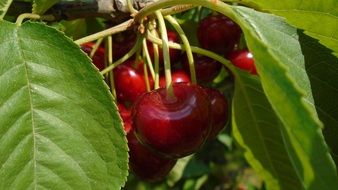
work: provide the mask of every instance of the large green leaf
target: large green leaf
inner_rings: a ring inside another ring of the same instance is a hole
[[[304,180],[303,182],[306,189],[338,189],[338,179],[334,163],[330,155],[322,134],[321,127],[322,125],[318,118],[313,103],[310,84],[308,77],[305,71],[305,66],[304,59],[298,39],[297,30],[289,25],[281,18],[265,13],[261,13],[245,7],[233,7],[234,15],[241,26],[248,44],[249,49],[253,52],[257,67],[264,91],[273,109],[285,128],[287,134],[302,165]]]
[[[337,99],[338,95],[338,59],[330,53],[332,52],[326,48],[317,42],[318,41],[305,35],[301,32],[299,32],[300,40],[303,53],[305,57],[305,64],[310,80],[316,107],[319,117],[324,124],[324,128],[323,132],[326,140],[331,150],[332,154],[337,166],[338,164],[338,108],[338,103]]]
[[[0,0],[0,20],[2,20],[11,4],[13,0]]]
[[[61,0],[34,0],[33,3],[33,13],[39,14],[43,14],[45,12],[55,4]]]
[[[331,49],[335,52],[336,56],[338,56],[338,1],[336,0],[288,0],[278,1],[256,0],[244,0],[244,2],[252,3],[263,9],[286,18],[288,22],[299,28],[304,29],[306,34],[319,40],[323,44]]]
[[[13,189],[17,190],[26,189],[79,189],[83,190],[96,189],[120,189],[125,182],[128,171],[128,157],[126,140],[116,106],[101,76],[90,62],[89,58],[72,41],[56,30],[39,23],[27,22],[20,26],[1,20],[0,25],[0,161],[0,189]]]
[[[299,169],[293,166],[294,158],[288,155],[289,151],[284,143],[284,142],[281,130],[282,124],[271,107],[262,89],[260,82],[257,77],[253,77],[247,74],[239,73],[236,75],[235,86],[235,91],[232,107],[232,127],[234,136],[236,140],[245,150],[245,157],[255,170],[259,172],[267,185],[268,189],[280,189],[297,190],[304,189],[302,183],[303,177],[296,175],[303,173]]]

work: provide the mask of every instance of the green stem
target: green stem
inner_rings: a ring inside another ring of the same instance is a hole
[[[171,16],[165,16],[166,20],[172,25],[179,35],[183,43],[184,47],[186,51],[187,57],[188,59],[190,72],[192,84],[197,84],[196,75],[194,64],[194,60],[193,55],[191,50],[189,41],[183,30],[180,26],[176,19]]]
[[[221,13],[227,16],[231,19],[237,23],[238,23],[237,19],[230,5],[227,4],[223,2],[215,0],[160,0],[162,1],[157,1],[142,9],[141,9],[135,17],[135,22],[139,22],[144,18],[149,15],[154,13],[156,11],[166,7],[175,6],[185,4],[183,5],[189,4],[197,6],[203,6],[213,10]]]
[[[131,50],[126,54],[118,60],[111,65],[110,65],[103,70],[101,72],[102,76],[103,75],[109,72],[115,68],[115,67],[124,62],[134,55],[139,48],[140,48],[142,40],[142,37],[138,36],[138,37],[135,44]]]
[[[166,83],[166,87],[168,94],[168,98],[172,98],[176,97],[174,95],[172,84],[171,70],[170,59],[168,41],[168,37],[164,19],[160,11],[156,11],[155,13],[157,17],[159,25],[159,29],[161,34],[162,44],[163,57],[164,63],[165,75]]]
[[[150,90],[150,85],[149,81],[148,72],[147,65],[145,64],[143,64],[144,75],[144,79],[146,84],[146,88],[147,92],[150,92],[151,88]]]
[[[25,19],[31,19],[38,20],[36,19],[45,20],[53,20],[54,18],[54,16],[50,15],[43,15],[41,16],[37,14],[29,13],[26,13],[19,15],[16,21],[16,25],[18,26],[22,26],[21,25]]]
[[[221,63],[231,70],[234,74],[236,72],[236,68],[235,67],[230,61],[219,55],[211,51],[201,48],[194,46],[190,46],[191,49],[193,53],[195,53],[203,55],[211,58]],[[147,36],[146,36],[148,40],[155,44],[155,43],[161,45],[162,43],[161,39],[160,39],[153,35],[149,33],[147,33]],[[183,44],[173,43],[175,42],[169,42],[168,44],[170,48],[184,50],[185,52],[185,48]]]
[[[108,66],[112,65],[113,63],[113,54],[112,50],[113,46],[112,40],[112,36],[108,36],[107,39],[108,45],[107,49],[108,53]],[[113,70],[111,70],[111,72],[109,74],[109,80],[111,88],[111,92],[113,96],[115,101],[116,101],[116,94],[114,78]]]
[[[158,89],[159,87],[159,76],[160,78],[159,69],[159,49],[157,44],[156,43],[152,43],[153,49],[154,58],[155,74],[155,78],[154,89]],[[156,36],[157,36],[157,32],[153,27],[153,30],[149,33],[151,33]],[[152,20],[152,24],[154,25],[156,24],[155,20]],[[147,32],[149,32],[148,30]]]
[[[153,80],[155,80],[155,74],[152,61],[150,57],[146,41],[145,37],[142,42],[143,48],[143,52],[144,52],[143,54],[146,59],[146,62],[149,69],[151,73]]]
[[[94,45],[90,53],[89,57],[92,58],[95,54],[96,52],[103,40],[103,38],[99,38],[101,39],[98,39],[96,43]]]
[[[126,30],[130,27],[134,20],[132,19],[130,19],[118,25],[108,29],[102,31],[85,37],[77,40],[74,42],[79,45],[89,42],[112,35],[113,34],[121,32]]]
[[[133,5],[132,0],[127,0],[127,5],[130,13],[132,14],[136,14],[138,11],[135,9],[134,9]]]

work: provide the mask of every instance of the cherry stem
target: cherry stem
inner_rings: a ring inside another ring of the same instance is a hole
[[[145,57],[147,65],[150,71],[151,75],[154,81],[155,79],[155,74],[152,61],[150,57],[146,41],[146,38],[144,38],[142,42],[143,50],[143,57]]]
[[[154,58],[155,72],[155,81],[154,88],[157,89],[159,88],[159,80],[160,76],[159,71],[159,49],[157,44],[156,43],[152,43],[153,49]],[[151,32],[153,34],[157,36],[157,32],[154,28]],[[157,23],[154,20],[152,21],[155,23]]]
[[[108,36],[107,39],[108,45],[106,53],[108,50],[108,64],[109,66],[113,64],[113,53],[112,51],[113,49],[112,36]],[[111,88],[111,92],[113,96],[115,101],[116,101],[116,93],[114,79],[113,69],[109,74],[109,80]]]
[[[146,84],[146,89],[148,93],[151,89],[150,88],[148,73],[147,65],[145,64],[143,64],[144,75],[144,79]]]
[[[96,52],[103,40],[103,38],[100,38],[100,40],[99,38],[93,46],[89,56],[91,59],[95,54]]]
[[[219,55],[211,51],[198,47],[194,46],[190,46],[191,49],[193,53],[195,53],[203,55],[211,58],[221,63],[231,70],[234,74],[237,71],[235,67],[230,61]],[[162,44],[162,40],[153,35],[149,33],[147,33],[147,39],[153,43],[159,44],[160,45]],[[185,52],[185,48],[183,44],[173,43],[175,42],[169,42],[168,44],[170,48],[184,50]]]
[[[130,19],[120,24],[110,28],[102,31],[85,37],[77,40],[75,41],[74,42],[79,45],[96,40],[102,38],[118,33],[126,30],[130,27],[134,20],[135,19]]]
[[[133,56],[140,47],[142,41],[142,37],[138,36],[135,44],[131,50],[122,57],[115,62],[111,65],[110,65],[100,72],[103,75],[109,72],[115,68],[115,67],[129,59],[132,55]]]
[[[132,0],[127,0],[127,5],[130,13],[132,14],[136,14],[138,11],[135,9],[134,8],[132,2]]]
[[[174,17],[170,16],[165,16],[166,20],[172,25],[179,35],[183,43],[184,47],[186,51],[187,56],[189,64],[189,68],[191,77],[192,84],[197,84],[196,75],[194,64],[194,60],[193,55],[191,50],[189,41],[183,30],[180,26],[176,19]]]
[[[168,41],[168,37],[164,19],[160,11],[155,11],[155,13],[157,17],[159,25],[159,29],[161,34],[162,44],[163,57],[164,63],[165,75],[166,83],[166,87],[168,94],[168,96],[169,98],[174,97],[173,89],[172,84],[171,70],[170,59]]]
[[[55,19],[56,18],[52,15],[41,15],[30,13],[24,13],[20,15],[19,15],[16,21],[16,25],[18,26],[22,26],[21,25],[25,19],[33,19],[37,20],[38,19],[42,20],[51,21]]]

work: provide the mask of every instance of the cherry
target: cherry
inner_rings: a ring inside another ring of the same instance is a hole
[[[129,152],[129,157],[130,155],[129,161],[130,169],[138,176],[142,179],[153,182],[161,180],[169,173],[176,163],[176,160],[165,158],[151,151],[140,143],[135,136],[134,132],[127,133]]]
[[[118,106],[117,104],[119,111],[120,115],[123,121],[124,126],[124,130],[127,135],[131,130],[132,128],[131,121],[131,110],[126,108],[122,103],[118,103]]]
[[[169,48],[170,61],[173,63],[178,61],[180,57],[181,51],[176,49]],[[175,31],[168,30],[167,33],[169,43],[170,42],[180,43],[179,42],[179,38]],[[148,42],[147,45],[149,53],[150,56],[153,61],[154,59],[154,51],[152,43]],[[161,47],[159,47],[159,63],[163,63],[163,53]]]
[[[130,60],[118,66],[114,69],[114,78],[115,86],[117,97],[119,101],[129,101],[133,102],[142,94],[146,92],[146,83],[144,79],[144,75],[131,66],[129,65],[132,64],[127,62],[131,62],[134,60]]]
[[[257,75],[256,67],[255,67],[253,55],[247,50],[245,49],[243,50],[238,50],[231,52],[228,56],[229,60],[236,66],[241,69],[248,71],[252,74]]]
[[[232,51],[235,45],[239,41],[241,34],[241,29],[237,24],[227,17],[223,15],[210,15],[201,20],[198,26],[197,33],[198,39],[200,43],[201,47],[215,52],[219,54],[224,54],[224,53]]]
[[[182,82],[186,83],[190,83],[191,81],[189,76],[185,71],[181,70],[176,70],[178,71],[175,71],[171,74],[172,78],[172,83],[178,83]],[[161,88],[165,88],[166,87],[166,83],[165,78],[163,75],[162,77],[160,77],[159,81],[159,85]]]
[[[113,59],[116,60],[120,59],[123,56],[132,49],[136,42],[136,37],[135,32],[131,30],[127,30],[127,31],[113,35]]]
[[[105,67],[104,61],[105,57],[105,49],[103,47],[99,47],[92,58],[92,61],[94,64],[100,71],[104,69]],[[81,46],[82,50],[89,55],[92,50],[95,43],[91,42],[89,42],[82,45]]]
[[[196,54],[194,54],[195,70],[197,79],[199,83],[207,83],[212,81],[219,73],[222,67],[222,64],[219,62],[215,60],[208,57]],[[185,58],[183,62],[183,66],[186,71],[186,72],[190,72],[189,65],[189,63],[187,58],[185,55]]]
[[[211,105],[208,96],[200,86],[186,83],[174,83],[173,86],[174,97],[169,97],[166,88],[160,88],[151,92],[143,94],[135,103],[132,112],[132,120],[135,131],[141,143],[166,156],[172,158],[178,158],[186,156],[198,150],[204,143],[209,134],[211,122],[211,118],[210,109]]]
[[[211,139],[217,136],[217,135],[226,125],[228,121],[228,102],[224,95],[219,92],[218,90],[209,88],[206,88],[205,90],[209,97],[211,104],[211,111],[212,121],[211,130],[208,138]]]

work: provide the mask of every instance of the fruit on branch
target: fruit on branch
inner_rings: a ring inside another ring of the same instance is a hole
[[[208,57],[196,54],[194,54],[194,61],[196,76],[199,83],[207,83],[212,81],[219,73],[222,67],[222,64],[219,62]],[[183,61],[183,66],[186,72],[190,72],[189,65],[189,63],[187,58],[186,55]]]
[[[214,53],[222,54],[227,53],[233,50],[236,43],[238,43],[242,33],[240,28],[237,24],[227,17],[223,15],[210,15],[201,20],[198,26],[197,33],[198,38],[200,45],[204,48],[216,52]]]
[[[171,74],[172,78],[172,83],[182,83],[180,82],[186,83],[190,83],[191,81],[189,76],[185,71],[181,70],[177,70],[175,71]],[[164,76],[161,76],[159,80],[159,85],[161,88],[165,88],[166,86],[166,81]]]
[[[134,63],[129,63],[134,61],[135,60],[130,60],[118,66],[114,69],[114,76],[115,88],[118,100],[121,101],[127,101],[134,102],[139,96],[147,91],[145,78],[144,77],[143,73],[139,72],[138,70],[131,66]]]
[[[123,121],[124,126],[124,130],[127,135],[131,130],[132,128],[131,119],[131,110],[126,108],[123,103],[119,103],[117,104],[119,111],[119,113]]]
[[[94,64],[100,71],[104,69],[105,67],[105,49],[102,47],[98,47],[98,48],[95,53],[93,57],[92,56],[92,61]],[[88,43],[81,45],[81,49],[88,55],[90,55],[91,52],[95,43],[91,42],[88,42]]]
[[[113,58],[114,60],[118,60],[119,59],[130,51],[135,44],[136,42],[136,36],[135,32],[131,30],[127,30],[127,31],[113,35]]]
[[[205,90],[209,97],[211,104],[211,113],[212,121],[211,130],[209,135],[209,139],[216,137],[221,130],[224,129],[228,121],[228,102],[224,95],[219,91],[215,89],[207,88]]]
[[[245,70],[251,73],[252,74],[257,75],[256,66],[255,68],[254,59],[252,53],[245,49],[243,50],[238,50],[231,52],[228,56],[229,60],[237,67],[241,69]]]
[[[175,97],[171,97],[165,88],[160,88],[151,92],[143,94],[135,103],[132,112],[132,120],[135,131],[141,143],[166,156],[172,158],[178,158],[186,156],[195,152],[203,145],[209,135],[211,122],[211,106],[209,98],[204,89],[197,85],[182,83],[175,83],[173,86],[173,92]]]
[[[170,58],[171,63],[177,62],[179,60],[181,52],[180,50],[169,48],[169,52]],[[170,42],[180,43],[179,38],[175,31],[168,30],[167,33],[169,43]],[[149,54],[152,60],[154,60],[154,51],[152,43],[148,42],[147,41],[147,45],[149,53]],[[164,61],[162,48],[159,45],[159,63],[163,63],[163,61]]]
[[[142,179],[152,182],[161,180],[169,173],[176,163],[176,160],[162,157],[154,152],[153,152],[139,142],[136,137],[133,131],[127,134],[128,145],[129,149],[129,165],[132,172],[136,175]]]

